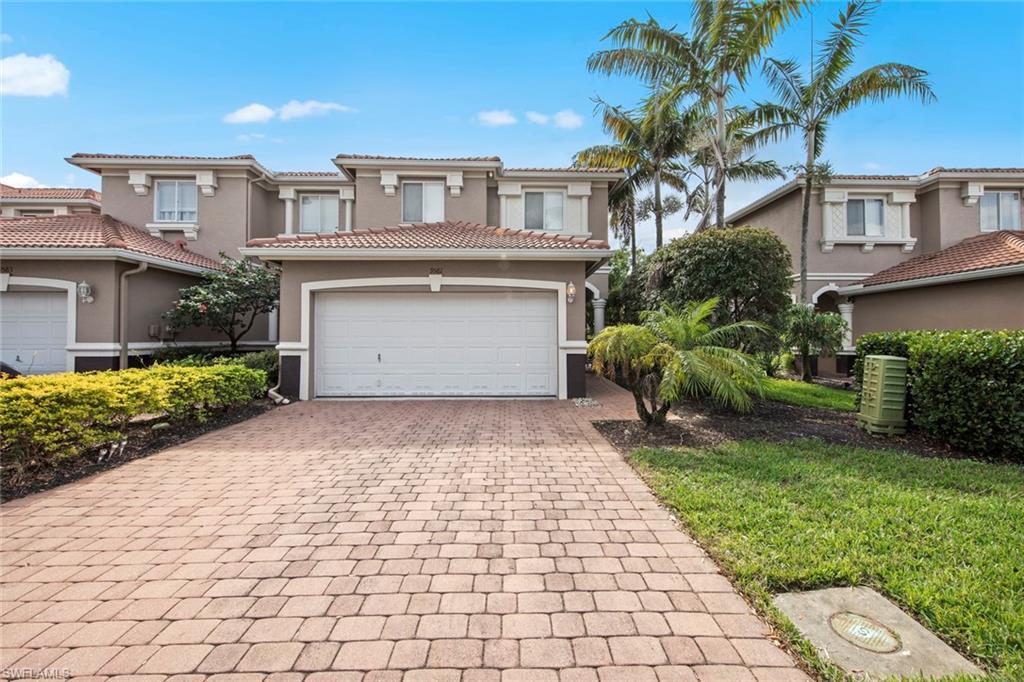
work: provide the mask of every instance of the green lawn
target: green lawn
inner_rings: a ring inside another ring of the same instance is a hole
[[[737,582],[740,587],[790,634],[792,630],[770,606],[771,593],[833,586],[870,585],[900,604],[950,644],[1006,680],[1024,680],[1024,469],[964,460],[925,459],[889,450],[866,450],[801,441],[781,445],[749,441],[701,451],[639,450],[630,459],[654,489]],[[796,646],[806,653],[809,646],[798,640]]]
[[[765,383],[765,397],[771,400],[801,406],[847,411],[855,411],[856,392],[849,390],[837,389],[815,384],[810,384],[800,381],[772,378],[766,378]]]

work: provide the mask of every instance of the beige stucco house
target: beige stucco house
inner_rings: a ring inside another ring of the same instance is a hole
[[[0,183],[0,219],[23,217],[42,217],[56,215],[85,214],[97,214],[101,212],[101,194],[95,190],[86,188],[19,188]]]
[[[932,280],[914,286],[887,281],[884,290],[875,287],[884,283],[871,277],[886,270],[902,280],[920,279],[901,275],[919,269],[900,269],[900,265],[940,253],[978,236],[1020,230],[1024,220],[1020,198],[1024,190],[1024,168],[938,168],[919,175],[835,175],[826,187],[814,189],[811,199],[808,262],[809,293],[817,309],[841,313],[851,328],[838,357],[819,359],[819,372],[846,374],[851,367],[857,337],[866,332],[893,329],[960,328],[1016,328],[1022,326],[1019,308],[1010,301],[1021,296],[1020,279],[1010,271],[997,270],[980,277],[984,257],[962,272],[951,263],[962,263],[963,250],[940,258],[932,276],[955,275],[962,279]],[[797,178],[727,217],[728,224],[765,227],[777,233],[793,255],[793,272],[799,272],[802,181]],[[1005,242],[998,240],[979,240],[985,248],[992,247]],[[794,275],[794,301],[798,293],[798,275]]]
[[[149,239],[211,262],[221,253],[278,263],[282,270],[281,308],[255,327],[250,342],[276,345],[282,357],[281,392],[304,399],[335,396],[582,396],[588,301],[593,305],[593,327],[602,327],[607,286],[608,190],[623,174],[609,169],[505,168],[499,157],[425,158],[338,155],[330,172],[272,172],[248,155],[228,157],[178,157],[79,153],[67,161],[101,176],[104,218]],[[35,255],[15,263],[22,277],[69,265]],[[181,281],[145,295],[154,307],[170,307]],[[0,224],[0,257],[7,261],[16,247]],[[28,316],[6,303],[13,288],[0,297],[0,317]],[[86,275],[66,270],[59,281],[80,282]],[[114,357],[123,350],[117,337],[107,341]],[[159,335],[163,331],[141,321],[130,323]],[[128,348],[142,343],[128,333]]]

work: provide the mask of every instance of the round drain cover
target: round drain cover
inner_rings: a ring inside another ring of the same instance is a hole
[[[862,615],[850,612],[839,612],[832,615],[829,622],[833,630],[842,638],[863,649],[879,653],[893,653],[902,647],[899,637],[893,631],[872,619]]]

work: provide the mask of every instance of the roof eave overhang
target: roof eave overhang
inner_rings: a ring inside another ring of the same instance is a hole
[[[361,249],[318,247],[263,247],[255,246],[239,249],[243,255],[272,261],[291,260],[530,260],[601,261],[611,257],[613,252],[609,249],[430,249]]]
[[[160,158],[104,157],[78,157],[72,156],[64,158],[66,162],[97,174],[106,168],[126,169],[173,168],[195,168],[204,169],[239,168],[250,169],[270,179],[274,178],[274,173],[270,171],[253,159],[182,159]]]
[[[0,198],[0,204],[8,206],[15,205],[61,205],[90,206],[98,208],[102,205],[98,200],[85,197],[65,198],[37,198],[20,196],[16,197],[8,196],[4,196]]]
[[[188,264],[132,251],[128,249],[89,247],[0,247],[0,259],[42,260],[55,258],[79,260],[113,260],[140,263],[144,262],[155,267],[167,270],[192,274],[202,274],[216,271],[216,268]]]
[[[1016,275],[1024,275],[1024,263],[941,275],[866,286],[861,284],[855,284],[839,288],[837,293],[848,296],[859,296],[898,290],[934,286],[960,282]]]
[[[386,168],[437,168],[499,170],[503,163],[499,160],[446,160],[377,158],[352,158],[339,155],[332,160],[338,168],[347,175],[353,176],[347,169],[352,168],[365,168],[369,169]]]
[[[562,171],[554,170],[545,171],[539,170],[512,170],[503,170],[500,177],[510,179],[563,179],[605,181],[612,182],[625,178],[625,173],[609,171],[566,170]]]

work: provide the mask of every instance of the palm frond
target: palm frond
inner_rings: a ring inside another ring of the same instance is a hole
[[[893,97],[907,97],[916,99],[926,104],[937,100],[927,78],[928,72],[905,64],[895,63],[888,63],[873,66],[863,71],[836,89],[823,108],[823,118],[831,117],[844,112],[866,102],[880,102]]]

